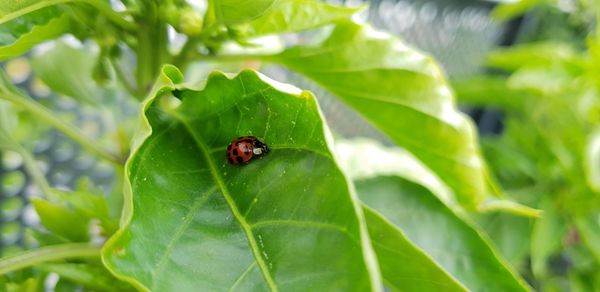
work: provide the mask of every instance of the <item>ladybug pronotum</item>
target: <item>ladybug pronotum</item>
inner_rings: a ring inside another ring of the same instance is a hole
[[[255,157],[259,157],[269,152],[268,146],[257,138],[253,136],[243,136],[245,137],[240,137],[234,140],[228,145],[227,149],[227,153],[228,161],[232,164],[248,163],[251,159]]]

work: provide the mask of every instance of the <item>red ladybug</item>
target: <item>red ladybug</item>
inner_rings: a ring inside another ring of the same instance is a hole
[[[228,145],[227,150],[227,156],[230,163],[233,164],[247,163],[254,157],[259,157],[269,152],[268,146],[257,138],[253,136],[243,136],[245,137],[240,137],[234,140]]]

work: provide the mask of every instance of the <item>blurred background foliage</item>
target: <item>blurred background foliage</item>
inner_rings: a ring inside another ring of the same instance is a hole
[[[600,287],[600,176],[600,123],[600,58],[600,33],[597,26],[598,3],[593,1],[543,1],[533,0],[501,5],[492,14],[499,19],[518,21],[522,27],[515,39],[515,44],[491,52],[486,59],[487,70],[482,74],[453,80],[452,84],[462,105],[493,108],[502,113],[500,131],[482,135],[481,140],[484,154],[493,172],[512,199],[543,210],[543,217],[536,221],[507,214],[479,215],[477,219],[508,260],[513,263],[535,288],[541,291],[597,291]]]

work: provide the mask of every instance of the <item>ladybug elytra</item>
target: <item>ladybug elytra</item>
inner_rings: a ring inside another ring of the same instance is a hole
[[[227,149],[227,153],[228,161],[232,164],[248,163],[253,157],[259,157],[269,152],[268,146],[257,138],[253,136],[243,136],[245,137],[240,137],[234,140],[228,145]]]

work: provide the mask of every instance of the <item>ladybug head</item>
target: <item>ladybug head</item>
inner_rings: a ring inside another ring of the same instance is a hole
[[[269,150],[268,146],[264,143],[257,139],[255,140],[254,140],[252,144],[253,148],[253,154],[256,155],[263,155],[269,152]]]

